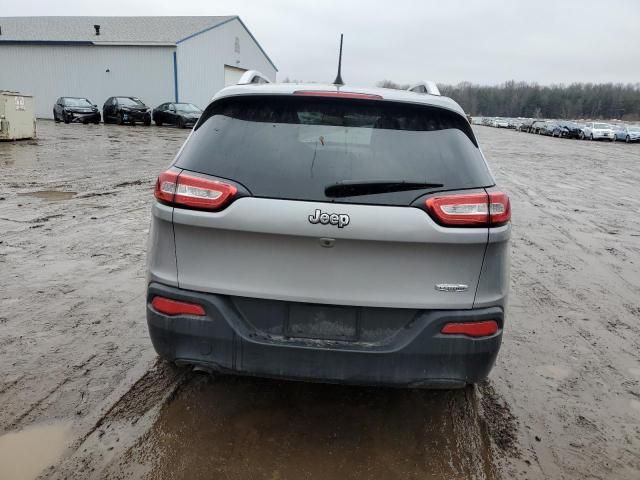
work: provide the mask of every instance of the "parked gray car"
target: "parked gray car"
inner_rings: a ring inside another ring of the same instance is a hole
[[[614,141],[624,141],[627,143],[636,142],[640,142],[640,126],[628,125],[621,125],[619,126],[614,126]]]
[[[508,196],[497,188],[464,112],[455,101],[438,95],[385,89],[356,89],[326,85],[265,84],[227,87],[216,95],[203,114],[168,170],[159,175],[155,189],[148,252],[147,320],[151,339],[158,354],[169,361],[198,365],[211,371],[315,381],[420,387],[455,388],[480,381],[488,375],[498,354],[505,322],[511,210]]]

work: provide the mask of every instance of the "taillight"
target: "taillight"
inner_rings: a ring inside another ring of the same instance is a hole
[[[299,90],[294,92],[294,95],[304,96],[327,97],[357,99],[381,100],[384,98],[382,96],[375,94],[369,94],[356,92],[336,91],[314,90]]]
[[[441,331],[444,334],[451,334],[464,335],[472,337],[479,337],[490,336],[498,332],[498,325],[496,321],[492,320],[488,320],[486,321],[471,322],[449,323],[445,324]]]
[[[183,173],[177,173],[173,171],[167,171],[160,174],[157,180],[154,194],[157,199],[175,206],[206,210],[217,210],[228,204],[237,192],[237,187],[224,182],[198,177]]]
[[[426,208],[436,222],[444,226],[477,227],[493,227],[503,225],[510,220],[511,213],[509,197],[503,192],[491,192],[488,194],[484,193],[474,194],[461,194],[431,197],[425,201]]]
[[[155,198],[164,202],[172,203],[174,198],[177,180],[179,173],[174,171],[165,171],[158,176],[155,187],[154,194]]]
[[[205,316],[206,314],[204,309],[201,305],[185,302],[174,300],[159,296],[155,296],[152,301],[152,307],[159,312],[169,315],[186,315]]]
[[[489,192],[490,226],[498,226],[503,225],[510,221],[511,217],[511,210],[509,197],[506,193],[500,192]]]

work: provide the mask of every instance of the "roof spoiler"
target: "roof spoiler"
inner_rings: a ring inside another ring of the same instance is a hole
[[[434,95],[441,96],[440,92],[435,82],[431,81],[422,81],[410,87],[406,90],[418,93]]]
[[[271,83],[271,81],[264,75],[260,72],[255,70],[249,70],[244,73],[236,84],[240,85],[255,84],[260,84]]]

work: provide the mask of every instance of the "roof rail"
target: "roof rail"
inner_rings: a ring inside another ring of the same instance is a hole
[[[271,81],[264,75],[260,72],[255,70],[249,70],[244,73],[236,84],[240,85],[255,84],[260,84],[271,83]]]
[[[440,92],[435,82],[431,81],[422,81],[406,89],[413,92],[434,95],[441,96]]]

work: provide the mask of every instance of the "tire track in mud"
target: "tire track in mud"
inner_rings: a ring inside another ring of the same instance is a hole
[[[51,399],[57,393],[66,385],[74,381],[81,376],[85,374],[84,369],[92,364],[91,363],[98,355],[92,354],[80,363],[71,367],[71,373],[65,375],[63,379],[57,383],[51,388],[46,391],[44,395],[34,402],[30,404],[9,423],[4,429],[6,431],[18,428],[24,423],[29,423],[29,418],[37,416],[39,410],[45,409],[47,404]],[[27,381],[29,377],[23,376],[18,380],[12,382],[8,388],[3,389],[2,394],[8,394],[12,389],[20,387],[21,382]]]
[[[179,387],[193,375],[184,369],[157,359],[128,389],[115,399],[113,403],[104,405],[99,416],[91,419],[91,423],[85,423],[82,433],[78,435],[56,467],[45,474],[42,478],[53,479],[72,479],[103,478],[103,470],[111,463],[117,460],[130,446],[148,431],[161,407],[172,398]]]

